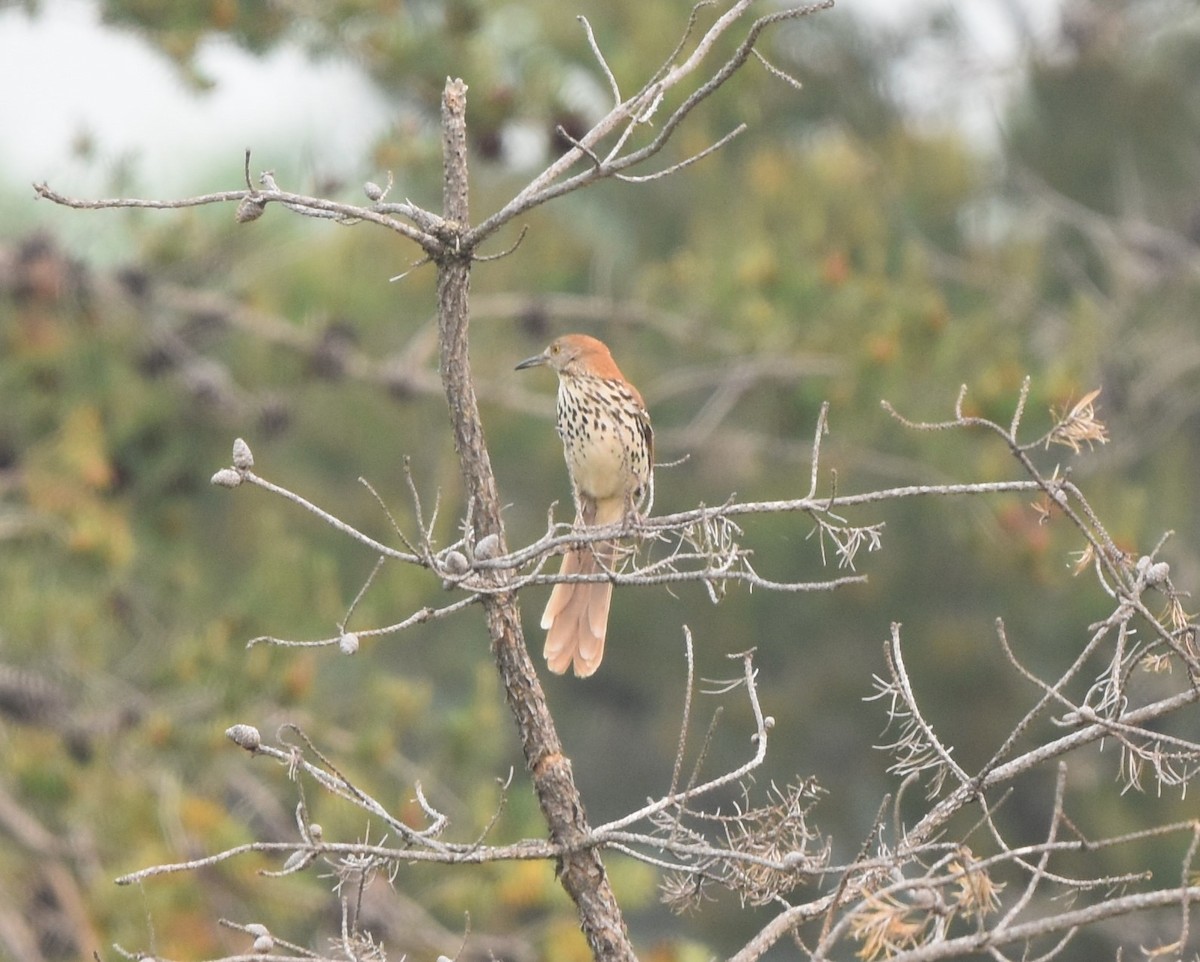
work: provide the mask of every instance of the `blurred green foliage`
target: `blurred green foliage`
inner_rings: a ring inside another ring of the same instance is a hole
[[[238,753],[220,734],[230,723],[298,724],[363,787],[419,823],[414,781],[468,838],[501,810],[489,838],[504,841],[542,832],[476,612],[365,643],[357,656],[243,646],[259,634],[309,639],[334,634],[375,559],[295,507],[256,490],[223,491],[206,484],[240,435],[254,447],[258,470],[382,540],[395,537],[365,478],[410,536],[416,523],[403,472],[406,457],[427,512],[440,497],[439,538],[453,539],[463,506],[442,399],[418,383],[357,378],[341,359],[411,356],[432,373],[433,272],[426,267],[391,285],[416,253],[370,228],[303,224],[273,208],[259,223],[235,228],[231,212],[73,215],[128,219],[143,247],[124,271],[79,264],[49,235],[4,238],[0,339],[0,609],[2,801],[36,823],[4,818],[0,881],[45,959],[75,958],[113,942],[184,958],[246,949],[244,936],[214,925],[221,915],[315,944],[338,931],[337,908],[317,870],[276,882],[254,874],[271,862],[253,858],[120,890],[114,875],[252,840],[294,838],[295,791],[281,770]],[[884,397],[912,419],[947,419],[962,382],[968,411],[1008,422],[1023,377],[1032,376],[1029,435],[1048,427],[1049,413],[1097,386],[1114,443],[1085,457],[1039,452],[1039,464],[1071,466],[1123,547],[1145,552],[1167,527],[1190,531],[1196,511],[1197,364],[1194,148],[1200,127],[1196,20],[1166,31],[1182,5],[1090,2],[1047,49],[1033,47],[1002,152],[987,153],[951,130],[913,123],[888,84],[907,45],[836,13],[799,21],[771,36],[767,56],[806,84],[801,93],[752,68],[694,116],[658,166],[684,159],[745,120],[750,132],[678,176],[641,185],[605,184],[530,214],[518,251],[474,272],[474,363],[512,542],[539,534],[549,503],[570,497],[551,418],[553,384],[511,369],[556,333],[579,327],[603,336],[652,409],[663,460],[690,459],[659,474],[657,509],[803,494],[819,404],[833,404],[823,462],[844,492],[891,484],[1019,477],[1017,466],[993,437],[910,433],[879,409]],[[1069,662],[1109,599],[1067,567],[1075,533],[1014,498],[903,503],[853,513],[854,522],[886,521],[882,552],[859,558],[868,584],[826,596],[731,595],[713,609],[700,589],[618,591],[604,670],[590,682],[551,678],[545,683],[593,821],[610,819],[667,787],[682,703],[684,623],[695,631],[700,676],[733,674],[725,654],[758,646],[764,707],[778,720],[768,779],[815,774],[834,800],[815,814],[841,858],[855,851],[891,781],[877,744],[885,715],[869,696],[890,621],[901,621],[928,718],[954,733],[959,762],[985,761],[1032,697],[994,644],[996,616],[1031,667],[1048,672]],[[364,165],[392,169],[418,203],[438,195],[436,101],[447,73],[469,81],[476,220],[504,202],[529,174],[507,151],[515,131],[585,130],[607,93],[576,20],[553,2],[362,3],[104,3],[106,20],[139,31],[190,71],[199,40],[225,34],[252,51],[301,42],[316,56],[350,57],[411,111]],[[521,863],[478,870],[403,868],[395,884],[433,926],[516,937],[544,959],[585,958],[573,913],[546,864]],[[671,920],[657,906],[654,873],[616,858],[609,867],[646,958],[684,960],[728,951],[767,917],[722,901],[695,919]],[[588,14],[624,90],[671,52],[681,15],[672,4],[619,2]],[[1096,805],[1074,798],[1085,831],[1123,831],[1186,812],[1177,801],[1114,793],[1113,757],[1095,758]],[[746,525],[764,575],[830,577],[803,518]],[[350,628],[384,625],[446,598],[433,577],[385,566],[357,608]],[[363,819],[308,787],[308,801],[329,839],[366,838]],[[713,769],[747,752],[745,709],[732,700],[707,764]],[[1015,836],[1038,836],[1050,805],[1047,791],[1005,812]],[[738,360],[752,373],[716,425],[701,416]],[[1181,583],[1195,582],[1198,552],[1185,536],[1167,550]],[[1169,875],[1178,854],[1149,855]]]

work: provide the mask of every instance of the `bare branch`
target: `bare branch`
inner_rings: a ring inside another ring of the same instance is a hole
[[[580,15],[576,18],[584,27],[590,47],[608,81],[613,97],[614,104],[619,105],[622,100],[617,82],[597,42],[590,23],[585,16]]]
[[[639,175],[615,174],[616,178],[629,183],[643,183],[658,179],[675,174],[723,147],[735,138],[748,129],[747,124],[740,124],[714,143],[695,154],[669,167],[651,174]]]
[[[619,153],[635,126],[649,121],[667,94],[699,69],[719,40],[745,16],[753,0],[738,0],[705,31],[692,52],[682,62],[660,68],[640,91],[615,107],[566,152],[538,175],[509,202],[468,233],[465,243],[473,247],[513,218],[550,200],[600,179],[618,174],[656,155],[671,138],[676,129],[695,107],[714,93],[749,59],[763,30],[777,23],[806,16],[832,6],[832,0],[781,10],[754,20],[737,50],[706,80],[698,85],[669,116],[656,136],[645,146],[625,154]],[[597,145],[620,128],[624,129],[617,146],[602,162],[598,160]],[[564,175],[585,156],[593,161],[588,170],[564,179]],[[695,9],[685,34],[690,34],[695,22]]]
[[[797,91],[802,90],[803,85],[798,79],[771,64],[760,51],[756,48],[753,52],[756,58],[772,76],[782,81]]]
[[[365,638],[397,634],[409,628],[452,615],[480,601],[483,597],[482,593],[474,593],[440,608],[423,607],[399,622],[383,627],[356,630],[354,634],[359,638]],[[247,647],[265,644],[280,647],[327,647],[340,646],[343,641],[343,634],[337,636],[314,640],[288,640],[270,636],[260,636],[247,641]]]
[[[293,502],[316,516],[327,524],[382,556],[395,560],[421,565],[422,559],[417,554],[399,551],[383,544],[356,529],[297,494],[255,475],[252,471],[246,470],[242,474],[243,479],[247,482]]]
[[[57,192],[44,183],[33,184],[38,197],[69,208],[81,210],[125,209],[155,209],[166,210],[233,202],[248,201],[264,206],[275,201],[296,212],[333,218],[349,223],[363,221],[377,224],[403,236],[432,252],[441,249],[441,242],[433,235],[404,223],[373,209],[280,190],[278,188],[225,191],[172,200],[117,198],[91,200],[71,197]]]

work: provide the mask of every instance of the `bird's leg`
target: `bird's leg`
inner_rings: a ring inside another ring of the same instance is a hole
[[[648,493],[645,489],[627,491],[624,500],[624,508],[622,518],[622,535],[627,536],[634,534],[648,515],[649,510],[651,505],[647,497]],[[646,507],[646,513],[641,509],[644,503]]]
[[[594,499],[582,493],[578,488],[573,485],[572,491],[576,509],[576,514],[572,529],[572,534],[582,534],[596,525],[597,505]],[[590,542],[580,541],[573,544],[569,550],[581,551],[590,546]]]
[[[627,497],[624,511],[622,517],[621,537],[629,536],[633,534],[642,521],[642,516],[637,506]]]
[[[585,494],[573,485],[573,495],[576,508],[576,515],[574,528],[578,531],[595,525],[598,507],[595,499]]]

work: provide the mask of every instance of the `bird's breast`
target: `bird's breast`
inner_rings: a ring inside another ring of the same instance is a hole
[[[598,501],[635,499],[648,478],[648,460],[639,426],[645,415],[632,396],[617,385],[598,379],[594,383],[564,384],[560,389],[558,401],[558,426],[569,471],[574,485],[579,492]]]

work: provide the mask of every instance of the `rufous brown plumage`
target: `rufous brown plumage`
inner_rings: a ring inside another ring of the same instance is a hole
[[[638,390],[622,375],[605,343],[585,334],[568,334],[555,339],[543,352],[520,363],[516,369],[547,365],[558,373],[557,422],[576,506],[576,524],[583,527],[614,525],[639,509],[650,491],[653,463],[653,434],[647,410]],[[556,583],[542,617],[541,627],[547,631],[544,655],[551,671],[562,674],[571,666],[578,677],[591,676],[600,665],[604,650],[613,583],[606,581]],[[615,542],[607,540],[574,546],[565,555],[559,574],[592,575],[609,570],[615,554]]]

